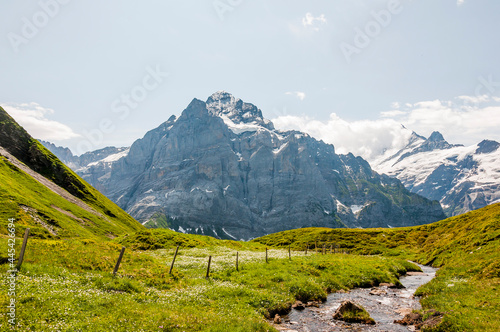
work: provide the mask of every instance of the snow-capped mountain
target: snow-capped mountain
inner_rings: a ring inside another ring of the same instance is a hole
[[[448,143],[439,132],[434,132],[428,139],[413,133],[406,147],[391,156],[384,156],[372,162],[372,166],[377,172],[387,174],[400,180],[411,191],[433,200],[439,200],[446,214],[451,216],[461,214],[493,203],[500,202],[500,143],[486,139],[474,146],[453,145]]]
[[[331,227],[386,227],[407,226],[434,222],[445,217],[439,203],[409,192],[399,180],[374,172],[366,161],[359,157],[336,154],[334,147],[298,131],[278,131],[256,106],[246,103],[226,92],[221,91],[210,96],[206,102],[194,99],[178,118],[174,116],[138,140],[128,149],[116,151],[99,161],[85,165],[76,171],[87,181],[148,227],[168,227],[178,231],[241,239],[245,239],[283,230],[310,226]]]

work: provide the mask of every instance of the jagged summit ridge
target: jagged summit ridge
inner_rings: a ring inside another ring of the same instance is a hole
[[[398,178],[410,190],[431,199],[440,201],[446,213],[450,216],[461,214],[500,201],[500,145],[497,141],[484,140],[477,145],[465,147],[461,145],[448,143],[440,132],[433,132],[430,137],[426,138],[414,133],[405,147],[391,156],[375,160],[372,164],[376,171]]]
[[[271,121],[264,118],[262,114],[262,111],[252,104],[244,102],[240,99],[225,91],[218,91],[209,97],[206,102],[207,108],[210,113],[220,117],[230,125],[236,125],[246,124],[250,125],[259,126],[273,131],[274,127]]]
[[[474,152],[477,154],[485,154],[492,153],[496,151],[497,151],[500,146],[500,143],[497,142],[492,140],[482,140],[478,145],[478,147],[476,151]]]
[[[428,141],[432,141],[437,142],[445,141],[445,140],[443,136],[440,132],[436,131],[435,131],[429,136]]]
[[[450,144],[446,141],[441,133],[435,130],[427,139],[424,137],[413,132],[406,146],[395,154],[385,159],[385,161],[392,160],[397,160],[393,163],[393,167],[394,166],[401,161],[410,156],[424,152],[427,152],[437,150],[443,150],[450,149],[454,147],[463,146]]]

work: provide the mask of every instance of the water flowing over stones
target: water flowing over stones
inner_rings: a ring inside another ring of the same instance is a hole
[[[437,269],[430,267],[419,265],[422,269],[424,273],[409,273],[400,279],[405,289],[390,288],[386,285],[377,287],[386,293],[370,295],[373,289],[355,289],[348,292],[333,293],[329,295],[327,301],[319,308],[306,308],[300,311],[293,309],[287,317],[282,317],[282,324],[276,326],[277,330],[292,332],[292,331],[301,332],[359,331],[371,331],[375,332],[388,331],[415,331],[414,326],[404,326],[393,322],[396,320],[400,320],[414,309],[421,309],[418,298],[412,297],[418,287],[430,281],[435,275]],[[342,303],[349,300],[358,303],[366,309],[370,315],[375,321],[376,325],[358,324],[352,324],[333,319],[332,316]]]

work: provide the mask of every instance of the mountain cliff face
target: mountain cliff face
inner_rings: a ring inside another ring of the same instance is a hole
[[[218,92],[209,97],[206,102],[194,99],[178,118],[173,117],[135,142],[131,147],[78,170],[79,174],[147,227],[167,227],[180,231],[229,238],[245,239],[283,230],[311,226],[336,227],[378,227],[407,226],[434,222],[445,217],[438,202],[430,201],[405,189],[399,180],[375,173],[366,161],[352,155],[337,155],[333,146],[296,131],[278,132],[269,120],[264,119],[261,112],[256,106],[244,102],[225,92]]]
[[[500,201],[500,144],[494,141],[484,140],[477,145],[466,147],[459,145],[450,145],[439,132],[434,132],[428,139],[413,133],[407,146],[392,156],[382,158],[372,163],[375,170],[397,178],[411,191],[433,200],[439,200],[447,214],[451,216],[457,215],[489,205]]]
[[[78,170],[89,166],[96,165],[101,162],[109,156],[117,154],[124,151],[128,149],[123,147],[121,148],[111,147],[107,147],[93,151],[87,152],[79,156],[73,155],[72,151],[69,148],[57,146],[50,142],[39,140],[41,144],[55,155],[65,164],[69,167],[74,170]]]

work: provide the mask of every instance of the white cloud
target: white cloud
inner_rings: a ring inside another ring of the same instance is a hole
[[[286,95],[292,95],[296,96],[299,100],[303,101],[305,99],[306,95],[304,92],[298,91],[294,91],[296,92],[285,92]]]
[[[73,131],[69,126],[53,120],[47,119],[50,115],[54,114],[54,110],[42,106],[36,103],[23,103],[21,104],[6,104],[4,108],[14,119],[30,133],[34,138],[51,141],[58,141],[81,137]]]
[[[406,112],[398,110],[391,110],[393,111],[389,111],[381,112],[381,117],[386,118],[391,118],[402,115],[406,114]]]
[[[477,143],[481,140],[488,138],[500,140],[500,107],[500,103],[496,102],[492,105],[482,106],[465,104],[459,105],[449,101],[435,101],[428,104],[419,102],[404,120],[405,125],[412,129],[425,135],[435,130],[439,131],[450,141],[454,143],[472,144]]]
[[[457,97],[457,98],[465,103],[478,104],[487,102],[491,100],[489,95],[469,96],[464,96],[466,95],[462,96]],[[493,97],[494,100],[497,97]]]
[[[391,108],[395,109],[399,109],[401,106],[402,105],[398,102],[395,102],[391,103]]]
[[[307,28],[308,27],[312,28],[316,31],[320,31],[319,30],[318,24],[319,25],[327,24],[327,20],[324,14],[319,15],[318,17],[314,17],[313,14],[308,12],[302,20],[302,25]]]
[[[333,112],[327,121],[319,121],[307,116],[280,116],[272,120],[278,129],[293,129],[305,132],[316,138],[334,145],[338,153],[344,154],[349,152],[361,156],[369,161],[374,159],[389,150],[395,152],[406,145],[412,131],[427,137],[434,131],[440,131],[449,143],[471,145],[476,144],[485,138],[500,141],[500,100],[491,99],[489,105],[467,104],[457,105],[457,102],[436,100],[419,102],[414,104],[403,104],[403,110],[397,110],[382,112],[378,120],[346,121]],[[470,99],[461,97],[457,100]]]
[[[457,0],[457,5],[460,6],[464,4],[465,2],[465,0]]]
[[[350,152],[356,155],[360,155],[369,160],[374,158],[385,152],[386,149],[399,149],[403,147],[411,134],[411,131],[404,129],[397,121],[390,119],[382,119],[374,121],[365,120],[349,122],[340,118],[337,114],[332,113],[328,121],[324,122],[313,119],[306,116],[282,116],[272,120],[276,127],[280,129],[295,129],[305,132],[318,139],[334,145],[337,153],[346,154]]]

